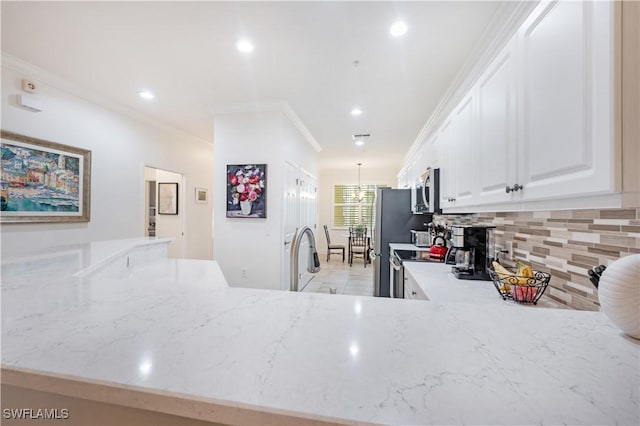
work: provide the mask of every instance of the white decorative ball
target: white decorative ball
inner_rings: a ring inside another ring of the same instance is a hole
[[[618,259],[609,265],[602,274],[599,284],[598,292],[601,309],[610,319],[616,325],[629,336],[640,339],[640,254],[635,254]]]

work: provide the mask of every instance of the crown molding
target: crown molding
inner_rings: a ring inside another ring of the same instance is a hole
[[[316,152],[322,151],[322,147],[311,134],[302,121],[297,115],[293,109],[285,102],[283,106],[283,110],[285,114],[292,123],[301,133],[308,143],[313,147]]]
[[[458,73],[433,112],[413,142],[403,160],[403,165],[417,152],[422,142],[432,135],[446,118],[457,104],[476,82],[489,64],[516,32],[540,0],[530,0],[532,1],[510,2],[503,3],[496,12],[487,28],[474,47],[472,55],[468,57],[461,69]],[[403,166],[398,175],[405,171]]]
[[[56,89],[104,108],[121,114],[140,122],[157,128],[161,130],[172,134],[178,137],[188,137],[205,144],[211,145],[212,141],[204,139],[187,131],[168,124],[149,115],[126,106],[118,102],[114,101],[99,93],[83,87],[47,70],[39,67],[5,52],[1,52],[0,55],[2,68],[7,68],[45,85]]]
[[[276,100],[270,100],[268,101],[259,101],[238,103],[218,104],[209,107],[209,111],[214,115],[245,113],[251,113],[273,111],[282,112],[302,135],[307,142],[313,147],[316,152],[322,151],[322,147],[313,136],[296,113],[286,101]]]

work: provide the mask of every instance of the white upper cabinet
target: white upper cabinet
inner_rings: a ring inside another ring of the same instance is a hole
[[[611,71],[613,62],[612,23],[612,10],[610,2],[563,2],[542,2],[522,25],[518,33],[518,50],[520,54],[522,70],[520,74],[518,136],[519,143],[517,180],[507,185],[523,185],[522,200],[531,200],[608,192],[613,190],[612,170],[613,124],[611,99],[613,91]]]
[[[475,155],[476,147],[475,116],[475,91],[472,90],[462,101],[454,111],[452,119],[451,130],[453,153],[452,158],[449,160],[456,163],[455,170],[456,176],[453,188],[453,205],[458,206],[464,206],[473,204],[474,200],[475,178],[476,171],[478,167],[477,159]]]
[[[614,166],[616,143],[614,135],[614,46],[614,3],[606,1],[541,1],[498,54],[492,60],[434,135],[438,138],[436,146],[439,152],[441,173],[441,207],[449,212],[472,211],[474,206],[482,206],[485,211],[494,207],[496,211],[525,209],[534,205],[552,208],[559,199],[564,207],[580,207],[580,202],[571,201],[580,197],[586,206],[585,198],[614,194],[619,174]]]
[[[397,179],[397,188],[402,189],[407,187],[405,186],[407,181],[406,174],[406,169],[404,169],[398,174]]]
[[[440,208],[449,208],[453,206],[453,199],[455,190],[456,170],[455,163],[453,160],[455,153],[455,148],[453,144],[455,140],[452,135],[452,121],[449,117],[444,123],[440,129],[437,141],[437,147],[439,152],[440,174]]]
[[[503,202],[508,200],[505,189],[517,180],[516,171],[517,162],[516,151],[516,92],[515,69],[516,65],[514,57],[515,40],[511,40],[496,57],[480,78],[476,86],[478,106],[477,156],[476,167],[479,171],[477,175],[478,191],[476,202],[480,204]]]

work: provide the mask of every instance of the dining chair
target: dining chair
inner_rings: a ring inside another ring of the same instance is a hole
[[[332,253],[332,250],[337,251],[341,251],[342,255],[342,262],[344,262],[345,258],[345,245],[339,244],[332,244],[330,238],[329,232],[326,224],[323,226],[327,242],[327,262],[329,262],[331,253],[332,254],[340,254],[340,252]]]
[[[349,265],[351,266],[353,262],[353,257],[362,257],[365,269],[368,262],[369,243],[369,239],[367,236],[367,228],[349,228]]]

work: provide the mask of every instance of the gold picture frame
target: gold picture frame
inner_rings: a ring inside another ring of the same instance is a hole
[[[91,151],[89,150],[31,137],[8,131],[0,130],[0,223],[90,222],[91,180]]]

